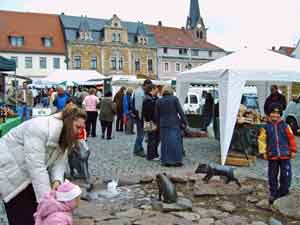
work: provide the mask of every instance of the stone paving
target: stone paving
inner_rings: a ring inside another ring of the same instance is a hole
[[[114,131],[112,140],[102,139],[98,129],[98,138],[89,138],[88,143],[91,149],[90,164],[90,170],[95,182],[95,189],[88,195],[91,201],[82,201],[80,207],[74,214],[75,225],[170,225],[178,224],[185,225],[249,225],[300,224],[300,220],[293,220],[281,215],[278,210],[284,209],[283,215],[296,215],[300,219],[300,214],[294,210],[300,196],[300,192],[291,194],[287,199],[277,204],[278,209],[274,211],[268,204],[268,196],[266,182],[252,178],[266,179],[267,163],[259,158],[254,166],[236,168],[236,173],[243,187],[237,191],[238,186],[235,184],[225,185],[220,177],[214,177],[208,185],[202,182],[203,174],[194,175],[194,170],[200,162],[214,161],[218,163],[220,158],[219,143],[214,140],[206,138],[192,138],[184,139],[184,147],[186,154],[183,167],[177,168],[162,167],[159,161],[148,161],[144,158],[133,156],[132,152],[136,135],[128,135]],[[160,172],[166,172],[176,184],[178,196],[185,204],[184,208],[179,199],[175,205],[157,202],[158,192],[154,175]],[[106,187],[105,180],[119,178],[119,186],[120,196],[109,198],[102,194]],[[293,185],[299,187],[298,171],[300,166],[298,154],[297,159],[293,161],[294,171]],[[244,177],[252,177],[249,179]]]
[[[211,161],[216,162],[220,162],[220,151],[219,142],[215,140],[207,138],[184,138],[184,147],[186,154],[184,161],[184,166],[179,168],[168,168],[160,166],[160,161],[148,161],[144,158],[134,156],[132,153],[135,139],[135,135],[127,135],[121,132],[113,132],[113,139],[111,140],[102,139],[100,133],[99,129],[97,138],[89,138],[88,143],[92,152],[90,159],[90,168],[92,175],[100,178],[101,179],[110,179],[118,176],[126,176],[130,177],[135,176],[152,175],[158,172],[167,172],[176,174],[188,171],[194,171],[199,162],[206,162]],[[258,158],[255,165],[248,167],[236,167],[236,173],[244,176],[248,176],[256,178],[267,179],[267,162]],[[300,186],[300,153],[298,153],[296,159],[292,161],[293,171],[293,186]],[[297,136],[298,152],[300,148],[299,139]],[[144,144],[145,149],[146,151],[146,144]]]

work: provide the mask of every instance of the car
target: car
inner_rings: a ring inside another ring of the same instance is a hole
[[[299,130],[300,120],[300,102],[298,101],[292,101],[290,102],[289,102],[284,112],[283,113],[283,118],[290,127],[294,134],[297,134],[298,128]]]

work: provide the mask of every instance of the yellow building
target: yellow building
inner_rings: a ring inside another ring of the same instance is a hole
[[[96,70],[105,75],[133,75],[152,78],[157,78],[157,46],[153,35],[142,22],[126,22],[122,21],[115,15],[109,20],[86,18],[88,17],[77,17],[62,15],[60,17],[63,27],[67,45],[68,69],[82,69],[87,70],[91,69]]]

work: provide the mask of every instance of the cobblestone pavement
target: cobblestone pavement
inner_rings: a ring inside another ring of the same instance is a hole
[[[151,175],[159,172],[178,173],[189,171],[194,171],[199,162],[207,162],[209,161],[220,162],[220,151],[219,142],[208,138],[192,138],[184,139],[184,148],[186,152],[186,155],[184,159],[184,166],[179,168],[168,168],[160,166],[160,161],[148,161],[144,158],[133,156],[133,148],[135,139],[135,135],[127,135],[121,132],[113,132],[113,139],[111,140],[102,139],[100,133],[99,129],[97,138],[89,138],[88,143],[91,149],[92,153],[90,157],[90,168],[92,175],[100,178],[101,179],[111,179],[118,176],[132,177],[133,176]],[[267,179],[267,162],[260,159],[258,159],[255,165],[248,167],[240,167],[236,169],[236,173],[238,174]],[[300,187],[300,154],[298,153],[296,160],[292,160],[293,172],[293,186],[297,186]],[[298,149],[299,152],[299,137],[297,137]],[[144,144],[144,148],[146,149],[146,144]]]

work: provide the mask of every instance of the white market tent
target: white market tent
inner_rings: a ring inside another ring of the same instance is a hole
[[[56,70],[58,71],[53,71],[48,73],[47,77],[42,79],[42,80],[52,82],[59,83],[66,82],[73,82],[78,83],[93,80],[102,80],[110,78],[106,76],[105,76],[94,70]]]
[[[221,161],[223,166],[225,163],[231,140],[242,95],[242,90],[246,83],[253,84],[257,86],[260,107],[263,107],[264,102],[268,92],[268,86],[271,83],[300,81],[300,60],[288,57],[272,51],[246,48],[229,55],[182,73],[177,77],[176,92],[182,105],[183,104],[189,88],[190,84],[194,82],[213,83],[218,83],[219,87],[219,104],[220,126]]]

